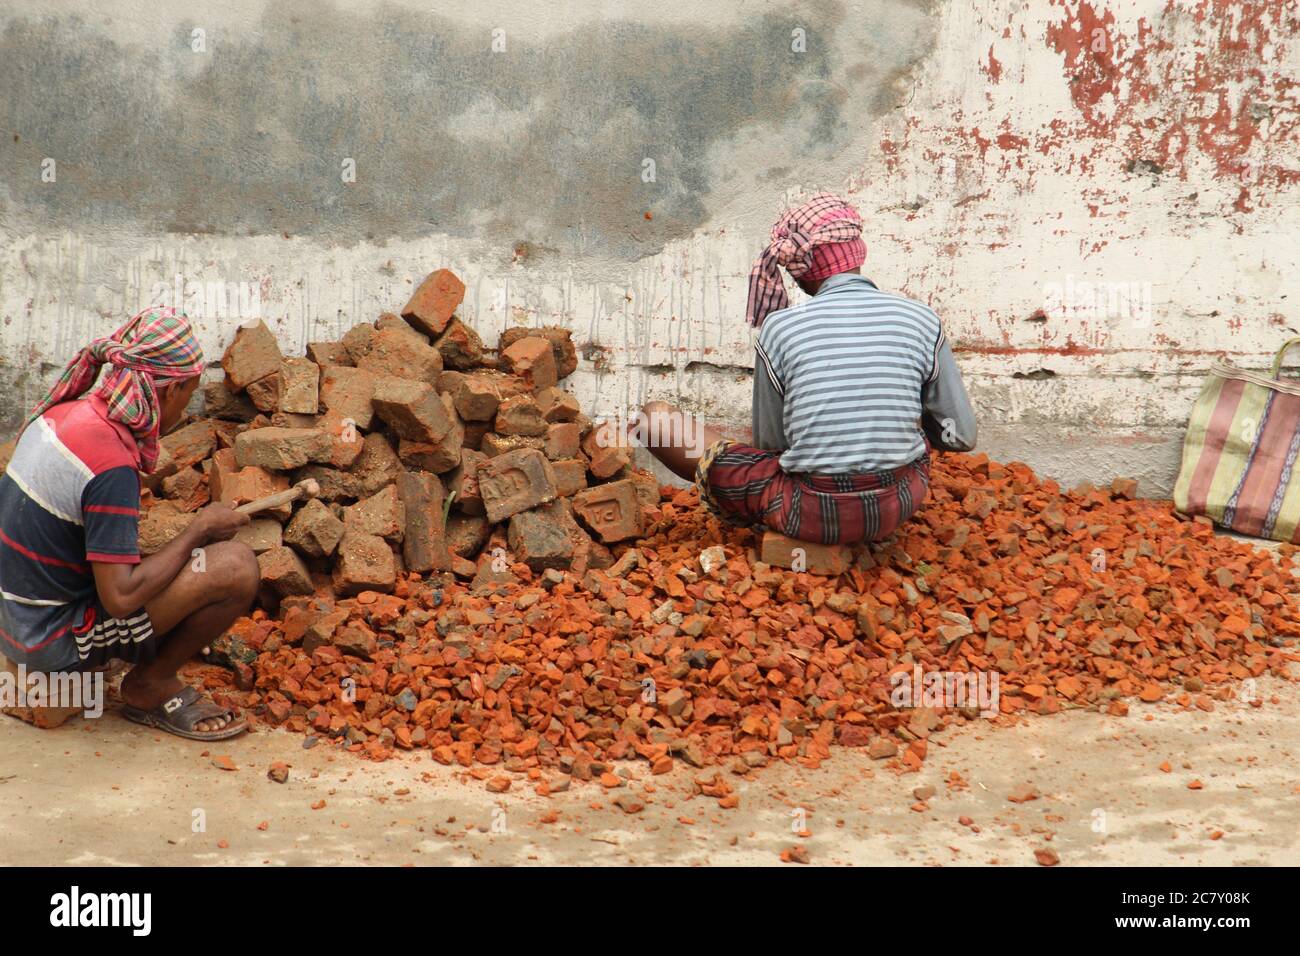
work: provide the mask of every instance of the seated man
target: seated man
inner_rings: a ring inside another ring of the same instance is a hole
[[[179,680],[176,670],[250,608],[259,583],[258,564],[249,546],[229,540],[249,518],[216,503],[202,509],[187,528],[157,553],[142,559],[138,551],[139,474],[153,471],[159,452],[159,436],[179,422],[203,370],[202,352],[186,319],[167,308],[142,312],[110,337],[92,342],[71,362],[50,394],[32,413],[0,481],[0,647],[7,658],[34,671],[51,672],[104,668],[113,657],[134,664],[120,686],[126,717],[195,740],[221,740],[246,730],[245,722]],[[194,549],[203,549],[203,561],[191,560]],[[110,368],[96,386],[95,380],[104,364]]]
[[[677,476],[697,481],[704,504],[721,517],[735,523],[761,525],[796,539],[823,544],[852,543],[886,538],[916,510],[928,492],[930,447],[968,451],[976,445],[976,421],[939,318],[927,306],[881,290],[858,272],[866,257],[859,214],[840,198],[823,192],[779,218],[771,233],[772,240],[751,271],[747,320],[759,328],[753,387],[753,446],[733,441],[692,421],[682,424],[678,410],[663,402],[647,403],[637,437]],[[790,308],[778,267],[784,267],[811,299]],[[693,448],[673,436],[701,435]]]

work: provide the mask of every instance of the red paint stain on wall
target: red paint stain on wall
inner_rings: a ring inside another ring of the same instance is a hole
[[[1217,175],[1241,179],[1244,186],[1233,208],[1242,213],[1253,210],[1251,190],[1265,185],[1288,186],[1300,180],[1300,172],[1277,160],[1278,151],[1264,148],[1271,143],[1293,142],[1300,133],[1300,111],[1295,107],[1300,88],[1290,64],[1300,27],[1300,6],[1292,0],[1251,0],[1242,3],[1225,0],[1169,0],[1154,24],[1143,18],[1129,34],[1121,31],[1112,12],[1090,2],[1061,0],[1062,16],[1046,28],[1047,45],[1062,55],[1071,97],[1082,117],[1087,135],[1123,145],[1133,158],[1144,159],[1185,179],[1193,150],[1213,162]]]
[[[1125,41],[1119,36],[1113,14],[1109,11],[1099,15],[1090,3],[1082,2],[1075,9],[1066,3],[1066,16],[1062,22],[1050,25],[1047,30],[1047,43],[1064,56],[1071,96],[1076,106],[1093,122],[1099,122],[1097,107],[1105,97],[1115,95],[1119,80],[1118,72],[1115,65],[1116,45]]]
[[[995,58],[993,47],[991,44],[988,53],[988,61],[987,66],[981,64],[981,71],[988,75],[990,82],[997,84],[1000,80],[1002,75],[1002,64]]]

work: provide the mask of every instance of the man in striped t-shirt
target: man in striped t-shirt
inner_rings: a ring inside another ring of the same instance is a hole
[[[673,430],[653,424],[681,414],[664,402],[651,402],[643,410],[649,424],[640,429],[652,453],[679,476],[696,478],[704,503],[720,516],[740,523],[762,525],[800,540],[829,544],[876,540],[888,536],[917,509],[928,492],[930,447],[970,451],[976,442],[976,420],[938,316],[925,305],[881,290],[859,272],[866,255],[858,213],[840,198],[824,192],[782,216],[772,230],[772,241],[751,271],[748,320],[759,329],[753,387],[753,445],[745,445],[698,426],[677,427],[677,435],[705,435],[695,448],[661,440]],[[790,308],[779,271],[783,266],[811,298]]]
[[[141,313],[110,337],[94,341],[77,355],[29,420],[0,479],[0,650],[6,658],[37,672],[63,672],[102,668],[115,658],[134,665],[120,685],[126,717],[195,740],[219,740],[244,731],[247,723],[180,681],[176,670],[250,607],[259,581],[258,564],[249,546],[229,540],[249,519],[222,504],[202,508],[187,528],[155,554],[142,558],[137,548],[141,473],[155,469],[159,436],[179,422],[203,368],[202,353],[185,318],[165,309]],[[193,561],[196,549],[202,549],[203,562]]]

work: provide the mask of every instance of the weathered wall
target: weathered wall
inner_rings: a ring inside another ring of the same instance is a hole
[[[980,413],[986,451],[1023,459],[1069,483],[1129,472],[1157,493],[1172,484],[1182,424],[1205,367],[1218,355],[1255,367],[1298,325],[1287,306],[1296,282],[1300,13],[1292,2],[1031,2],[617,3],[220,3],[204,0],[162,13],[145,0],[115,0],[76,15],[60,3],[9,2],[0,25],[0,421],[11,426],[80,341],[108,330],[180,281],[213,358],[243,316],[192,296],[202,284],[236,283],[292,350],[397,306],[428,269],[449,264],[469,285],[464,313],[489,339],[508,323],[568,324],[586,352],[574,385],[602,413],[655,396],[678,399],[715,421],[744,425],[752,341],[742,318],[747,270],[775,212],[797,191],[826,187],[850,192],[866,218],[870,276],[934,306],[945,319]]]

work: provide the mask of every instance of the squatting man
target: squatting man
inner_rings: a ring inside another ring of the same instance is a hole
[[[185,529],[154,555],[142,557],[137,546],[141,475],[154,471],[159,457],[159,437],[178,423],[199,382],[204,356],[187,320],[172,309],[151,309],[139,314],[107,338],[98,339],[81,349],[28,419],[0,481],[0,644],[6,657],[29,670],[52,674],[103,671],[115,658],[132,664],[120,687],[125,717],[194,740],[221,740],[244,732],[247,722],[179,680],[178,669],[251,607],[259,584],[259,568],[252,549],[231,539],[250,519],[222,503],[205,506]]]

